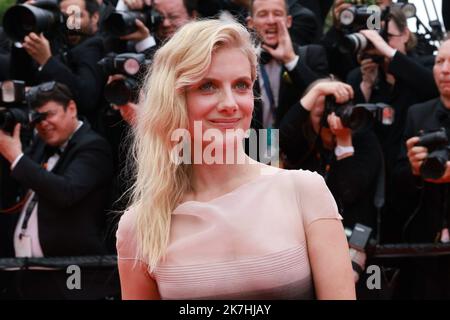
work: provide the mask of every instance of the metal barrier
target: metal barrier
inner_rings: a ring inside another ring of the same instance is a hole
[[[106,255],[104,256],[89,256],[67,257],[22,258],[4,258],[0,259],[0,270],[8,271],[39,268],[64,269],[73,264],[85,268],[112,268],[117,266],[117,255]],[[367,255],[372,258],[404,258],[425,257],[450,255],[450,243],[442,244],[419,243],[415,244],[408,244],[401,243],[397,244],[387,244],[371,246],[367,250]]]
[[[369,257],[374,258],[407,258],[424,257],[428,257],[450,255],[450,243],[423,243],[409,244],[402,243],[398,244],[386,244],[373,246],[368,248],[367,253]]]
[[[67,257],[54,257],[32,258],[4,258],[0,259],[0,271],[11,271],[37,268],[42,269],[42,268],[57,269],[65,269],[71,265],[76,265],[83,268],[113,268],[117,266],[117,255],[106,255],[102,256],[89,256]]]

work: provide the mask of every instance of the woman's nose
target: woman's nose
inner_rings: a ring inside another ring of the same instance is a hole
[[[218,105],[218,110],[222,112],[224,111],[227,112],[234,112],[237,110],[238,106],[236,99],[233,92],[231,88],[225,88],[222,92],[220,101]]]

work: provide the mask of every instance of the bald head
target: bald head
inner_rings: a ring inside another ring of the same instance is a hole
[[[440,48],[436,57],[435,64],[433,70],[434,78],[437,86],[440,92],[441,97],[445,100],[450,100],[450,39],[448,39],[442,43]]]

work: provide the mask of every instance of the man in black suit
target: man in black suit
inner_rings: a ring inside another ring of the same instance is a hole
[[[288,15],[288,3],[284,0],[253,0],[250,15],[247,22],[249,27],[257,33],[262,42],[261,64],[259,70],[259,80],[255,86],[255,96],[261,96],[261,100],[255,101],[255,109],[252,127],[257,128],[277,128],[281,119],[291,106],[297,102],[308,85],[320,77],[327,75],[328,67],[325,52],[321,46],[311,45],[300,47],[293,43],[289,35],[288,30],[292,23],[292,17]]]
[[[445,28],[448,32],[450,29],[450,2],[448,1],[442,1],[442,14]]]
[[[12,46],[10,78],[24,80],[29,85],[34,85],[48,81],[56,81],[66,84],[73,93],[80,114],[86,117],[94,128],[98,130],[98,113],[99,105],[106,79],[97,62],[105,56],[103,41],[100,36],[96,35],[98,30],[99,6],[96,0],[64,0],[59,3],[62,14],[68,16],[67,25],[73,25],[73,30],[64,36],[67,39],[52,38],[48,40],[44,34],[29,33],[24,39],[22,43],[16,43]],[[74,8],[80,9],[79,21]]]
[[[0,130],[0,153],[11,165],[11,177],[27,190],[24,204],[10,235],[16,257],[39,257],[100,255],[106,253],[104,241],[105,214],[104,210],[108,200],[109,188],[112,176],[112,155],[108,143],[91,129],[87,122],[79,120],[77,116],[77,108],[72,95],[67,86],[56,82],[47,82],[31,89],[30,96],[30,104],[39,120],[36,125],[37,135],[29,150],[23,152],[20,139],[20,124],[16,124],[12,136]],[[22,290],[24,297],[33,297],[38,293],[44,297],[59,298],[81,293],[69,292],[63,285],[66,278],[51,272],[30,272]],[[44,280],[55,281],[54,285],[47,289],[35,287]],[[81,297],[88,298],[99,292],[84,290]],[[81,281],[88,281],[88,272],[85,272],[85,279]]]
[[[450,241],[449,229],[450,213],[449,193],[450,183],[450,160],[443,163],[443,171],[435,176],[426,176],[422,166],[429,157],[432,145],[420,146],[419,141],[419,134],[420,130],[429,131],[444,128],[448,137],[450,133],[450,39],[442,43],[437,55],[433,72],[435,81],[440,93],[440,97],[423,103],[411,106],[408,111],[404,136],[406,143],[402,144],[402,149],[396,169],[397,187],[398,195],[416,206],[405,219],[403,230],[404,240],[415,243],[419,242],[436,243],[434,242],[446,243]],[[410,276],[404,280],[405,291],[411,299],[450,299],[450,275],[448,271],[450,267],[450,256],[430,258],[415,259],[405,267],[404,275]],[[435,164],[434,169],[438,169]]]
[[[317,15],[312,11],[308,8],[299,3],[301,1],[295,0],[288,0],[289,9],[289,13],[292,17],[292,25],[289,31],[292,40],[299,45],[305,45],[314,43],[318,43],[322,35],[323,31],[323,27],[319,20]]]

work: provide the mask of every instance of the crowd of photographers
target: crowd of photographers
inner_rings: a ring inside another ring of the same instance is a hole
[[[446,243],[450,241],[448,225],[450,218],[449,190],[450,176],[448,133],[450,129],[450,41],[444,41],[444,30],[435,25],[425,34],[414,34],[408,29],[407,19],[415,16],[414,7],[406,2],[326,0],[320,1],[288,0],[33,0],[25,2],[19,0],[3,17],[3,28],[0,33],[0,211],[0,257],[47,257],[115,254],[114,230],[119,212],[125,208],[131,179],[126,160],[130,152],[128,135],[139,100],[139,85],[157,48],[188,21],[228,13],[253,31],[259,44],[261,59],[254,91],[256,98],[252,128],[279,129],[282,163],[285,168],[316,170],[324,177],[337,202],[346,228],[353,229],[357,223],[367,226],[378,243]],[[83,278],[83,293],[66,290],[66,272],[34,270],[30,272],[0,274],[0,296],[22,298],[99,298],[119,296],[117,274],[93,271]],[[401,270],[401,279],[390,298],[450,298],[450,256],[396,261],[392,266]],[[377,297],[363,290],[360,296]],[[449,13],[443,11],[447,28]],[[376,16],[369,5],[377,5]],[[364,270],[363,261],[354,267]],[[440,48],[434,46],[440,40]]]

